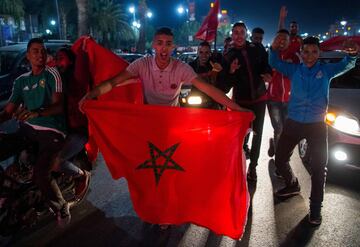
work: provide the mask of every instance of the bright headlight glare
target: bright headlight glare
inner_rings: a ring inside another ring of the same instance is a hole
[[[200,96],[190,96],[188,99],[188,104],[193,105],[200,105],[202,102],[202,100]]]
[[[334,123],[333,124],[334,127],[339,130],[348,133],[352,133],[354,134],[359,132],[359,126],[358,122],[354,119],[343,116],[339,115],[341,116],[337,116]]]
[[[326,116],[326,120],[330,122],[334,122],[336,119],[336,115],[333,113],[327,113]]]

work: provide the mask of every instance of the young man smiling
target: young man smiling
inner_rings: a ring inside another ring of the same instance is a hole
[[[290,158],[295,147],[301,139],[306,138],[309,144],[312,148],[312,157],[310,164],[312,172],[311,179],[310,212],[308,216],[309,223],[314,226],[320,225],[322,220],[321,213],[326,174],[327,156],[327,127],[325,121],[324,122],[328,104],[328,94],[330,79],[354,67],[357,53],[359,48],[353,43],[349,42],[345,51],[353,56],[347,56],[341,61],[337,63],[327,64],[323,64],[318,61],[320,55],[319,42],[318,38],[313,37],[309,37],[304,40],[302,47],[301,55],[303,62],[300,64],[288,63],[280,59],[278,52],[281,46],[281,38],[278,34],[274,40],[271,47],[269,59],[271,66],[286,76],[291,80],[291,94],[288,109],[288,118],[285,123],[284,128],[280,136],[275,156],[275,164],[278,171],[285,181],[286,186],[275,193],[276,197],[285,198],[296,195],[300,193],[300,186],[298,180],[293,173],[289,163]]]
[[[137,77],[139,77],[143,85],[144,96],[144,100],[146,104],[174,106],[179,106],[178,100],[182,83],[188,83],[192,84],[219,103],[228,107],[233,110],[246,110],[239,106],[230,99],[222,92],[213,86],[203,81],[193,70],[190,66],[170,56],[175,46],[173,42],[173,34],[170,28],[163,27],[157,30],[154,36],[153,43],[153,47],[155,51],[155,56],[151,56],[138,59],[129,65],[126,70],[120,73],[115,77],[100,84],[87,94],[84,98],[88,99],[92,99],[110,91],[114,86],[124,84],[126,80]]]

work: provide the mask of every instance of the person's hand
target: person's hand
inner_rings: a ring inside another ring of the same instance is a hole
[[[229,73],[231,74],[236,73],[234,72],[240,68],[240,66],[239,61],[236,57],[232,62],[230,66],[230,70]]]
[[[22,121],[27,121],[34,118],[39,117],[39,113],[37,112],[28,111],[26,108],[20,107],[19,107],[14,116],[17,120]]]
[[[217,73],[221,71],[222,71],[223,68],[222,68],[221,64],[215,62],[215,63],[211,61],[210,60],[210,64],[212,67],[212,71],[217,72]]]
[[[282,6],[280,10],[280,13],[279,17],[281,20],[285,20],[287,16],[288,11],[287,10],[286,6]]]
[[[266,74],[262,74],[260,75],[264,81],[265,82],[270,82],[272,79],[272,75],[268,73],[264,73]]]
[[[356,42],[351,39],[347,39],[343,44],[343,51],[349,54],[349,55],[353,55],[353,56],[358,54],[359,50],[359,46]]]
[[[83,109],[83,105],[85,101],[85,100],[92,99],[91,96],[91,91],[87,93],[86,93],[79,102],[78,104],[80,112],[84,114],[85,114],[84,110]]]

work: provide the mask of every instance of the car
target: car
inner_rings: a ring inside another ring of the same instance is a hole
[[[178,58],[180,60],[186,63],[189,63],[195,60],[197,56],[197,52],[185,52],[181,54]]]
[[[360,169],[360,129],[359,125],[360,113],[360,58],[358,58],[355,68],[343,74],[332,79],[330,84],[329,95],[329,105],[326,117],[326,122],[328,126],[328,145],[329,167],[329,171],[334,170],[341,167],[351,167],[356,169]],[[311,148],[305,139],[302,139],[298,145],[298,149],[300,157],[305,164],[308,164],[311,158]],[[344,53],[338,52],[327,52],[321,55],[320,59],[325,62],[335,62],[340,60],[344,57]]]
[[[144,56],[143,54],[131,53],[114,53],[116,54],[125,60],[129,63],[131,63],[137,59],[142,57]]]
[[[23,43],[19,43],[7,46],[0,47],[0,109],[2,109],[6,103],[11,93],[14,80],[20,75],[31,70],[29,63],[26,58],[27,41]],[[70,41],[62,40],[57,41],[53,41],[45,42],[45,45],[50,55],[54,56],[57,50],[61,47],[67,45],[71,45]]]

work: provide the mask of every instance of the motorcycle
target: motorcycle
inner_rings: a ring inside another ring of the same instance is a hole
[[[36,152],[35,147],[30,147],[20,152],[11,164],[4,169],[1,165],[0,168],[0,235],[5,236],[10,236],[22,229],[36,225],[37,222],[54,212],[49,208],[39,190],[32,180],[34,163],[36,159]],[[53,176],[56,180],[65,200],[68,202],[71,208],[79,205],[86,195],[80,198],[75,196],[75,178],[58,172],[53,172]],[[76,155],[72,161],[76,165],[82,169],[91,170],[91,164],[87,158],[86,151],[84,150]]]
[[[224,108],[221,105],[217,103],[204,93],[199,90],[198,89],[191,86],[183,86],[181,89],[179,98],[179,102],[181,107],[200,108],[201,108],[220,110]]]

